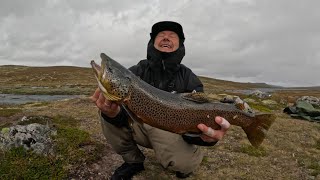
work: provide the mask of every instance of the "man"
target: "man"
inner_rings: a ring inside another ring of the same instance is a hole
[[[221,126],[221,130],[216,130],[199,123],[198,128],[204,133],[199,137],[184,136],[169,132],[144,124],[140,124],[134,121],[132,125],[128,123],[128,116],[124,109],[120,108],[116,103],[106,100],[98,88],[93,95],[92,99],[100,110],[101,116],[101,121],[103,132],[108,141],[116,152],[121,155],[125,163],[120,166],[112,175],[111,179],[130,179],[136,174],[144,169],[143,163],[145,158],[136,144],[149,148],[153,148],[156,156],[158,160],[164,168],[169,168],[175,171],[178,178],[186,178],[198,167],[202,160],[203,156],[197,145],[206,146],[212,146],[223,137],[230,125],[228,121],[221,117],[215,117],[215,121]],[[182,27],[180,24],[170,21],[163,21],[155,24],[152,27],[151,37],[147,49],[147,59],[141,61],[136,65],[128,69],[143,80],[155,87],[170,92],[181,93],[194,91],[203,92],[203,86],[201,82],[192,71],[181,63],[185,53],[184,41],[185,39]]]

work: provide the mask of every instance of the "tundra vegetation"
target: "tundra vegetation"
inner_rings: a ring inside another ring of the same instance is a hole
[[[48,124],[57,129],[57,135],[53,136],[54,146],[54,154],[45,156],[28,151],[20,147],[14,148],[8,151],[0,150],[0,179],[91,179],[106,179],[122,162],[121,157],[113,152],[109,144],[102,135],[96,107],[87,98],[95,91],[96,83],[91,69],[75,67],[37,67],[15,66],[0,66],[0,94],[59,94],[82,95],[78,98],[48,102],[36,102],[17,105],[7,104],[0,104],[0,131],[5,131],[8,127],[19,124],[37,123],[44,124],[48,123],[40,118],[21,122],[22,117],[47,117],[52,120]],[[277,104],[264,104],[261,99],[247,95],[228,92],[224,90],[263,88],[271,86],[261,83],[240,83],[201,77],[205,87],[205,93],[213,100],[217,100],[225,94],[236,95],[243,99],[250,99],[249,105],[256,111],[275,113],[278,117],[270,129],[267,137],[258,149],[251,146],[241,128],[232,126],[223,140],[213,147],[201,147],[205,155],[202,164],[189,179],[320,179],[320,123],[294,119],[281,111],[287,106],[294,103],[296,99],[302,96],[311,96],[320,97],[320,88],[305,88],[298,90],[287,89],[275,92],[268,99],[277,102]],[[146,156],[145,167],[147,169],[133,179],[175,179],[174,172],[164,170],[157,161],[153,151],[142,147],[141,148]]]

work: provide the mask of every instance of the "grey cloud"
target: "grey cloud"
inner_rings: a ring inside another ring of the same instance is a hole
[[[320,16],[317,9],[320,5],[320,1],[312,0],[308,1],[290,0],[264,0],[258,1],[248,0],[204,1],[206,0],[193,1],[189,0],[173,2],[168,0],[158,1],[141,0],[137,1],[124,0],[120,1],[108,1],[98,0],[86,1],[70,0],[66,1],[60,0],[46,0],[28,1],[14,0],[1,2],[0,11],[0,64],[48,65],[65,65],[88,66],[91,59],[99,60],[99,52],[105,52],[127,67],[135,64],[140,60],[146,57],[146,49],[152,23],[162,20],[171,20],[178,21],[183,25],[186,37],[186,56],[183,63],[189,66],[196,74],[238,81],[268,82],[280,85],[320,85],[320,80],[314,77],[320,76],[319,70],[320,66],[319,58],[320,54],[320,27],[318,23]]]

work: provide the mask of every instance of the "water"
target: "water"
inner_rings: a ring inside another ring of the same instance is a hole
[[[258,90],[264,93],[271,94],[276,91],[286,90],[289,91],[302,90],[306,90],[308,89],[300,88],[286,88],[277,87],[273,88],[262,88],[246,89],[230,90],[226,90],[226,92],[240,93],[243,94],[248,95]]]
[[[74,98],[79,97],[79,95],[26,95],[8,94],[0,94],[0,104],[21,104],[35,102],[43,102],[60,100]]]

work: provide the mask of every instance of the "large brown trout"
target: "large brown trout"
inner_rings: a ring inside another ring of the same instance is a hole
[[[255,115],[251,113],[247,113],[238,109],[234,105],[216,102],[211,102],[203,101],[201,93],[187,93],[177,94],[171,93],[155,88],[142,80],[120,64],[103,53],[101,55],[101,67],[92,60],[91,64],[98,82],[99,87],[106,99],[117,103],[123,105],[130,115],[134,115],[134,119],[158,128],[178,134],[200,134],[201,132],[197,127],[198,124],[202,123],[214,129],[219,129],[220,127],[214,120],[216,116],[221,116],[228,120],[230,124],[240,126],[245,132],[251,144],[257,147],[261,144],[265,137],[267,131],[276,118],[271,114],[259,114]]]

